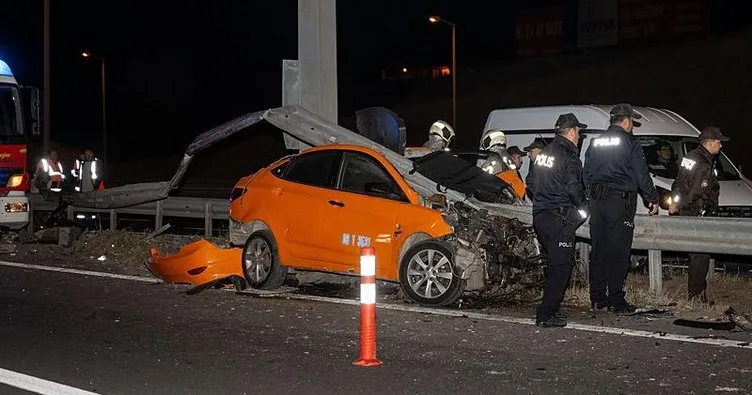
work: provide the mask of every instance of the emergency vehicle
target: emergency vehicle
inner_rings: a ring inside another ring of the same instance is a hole
[[[8,64],[0,58],[0,227],[16,230],[21,229],[29,223],[29,202],[27,194],[29,190],[31,179],[27,158],[27,141],[31,138],[39,136],[39,92],[37,88],[19,86]]]

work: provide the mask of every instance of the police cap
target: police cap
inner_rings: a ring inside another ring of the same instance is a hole
[[[609,115],[613,118],[619,116],[629,117],[633,119],[640,119],[643,117],[639,113],[635,112],[633,108],[630,104],[624,103],[615,105],[611,110]]]
[[[720,129],[714,126],[710,126],[703,129],[699,137],[699,140],[718,140],[722,142],[726,142],[730,141],[730,138],[722,134]]]
[[[587,128],[587,124],[580,123],[576,116],[572,113],[568,113],[566,114],[561,114],[557,119],[555,124],[555,128],[562,130],[577,127],[583,129]]]

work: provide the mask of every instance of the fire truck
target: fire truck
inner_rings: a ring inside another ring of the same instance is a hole
[[[29,140],[40,137],[39,91],[36,87],[19,86],[8,64],[0,58],[0,228],[18,230],[26,226],[29,221],[29,203],[28,194],[31,182],[27,152]]]

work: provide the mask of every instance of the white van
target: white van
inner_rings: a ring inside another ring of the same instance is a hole
[[[549,143],[554,137],[553,127],[558,115],[573,112],[581,123],[588,125],[587,129],[581,131],[580,152],[582,162],[590,142],[606,129],[609,124],[611,105],[569,105],[503,109],[494,110],[490,113],[485,126],[484,132],[494,128],[503,130],[507,136],[507,147],[518,146],[521,150],[536,138],[542,138]],[[698,143],[699,130],[679,115],[669,110],[644,107],[633,107],[642,117],[640,127],[635,127],[633,133],[640,141],[650,168],[653,181],[661,197],[661,214],[668,214],[664,200],[670,190],[675,173],[658,164],[658,151],[659,147],[668,145],[673,152],[672,161],[676,164],[689,151],[697,147]],[[720,153],[717,163],[717,173],[720,184],[719,211],[721,216],[752,217],[752,182],[744,176],[725,154]],[[524,157],[521,172],[523,179],[527,174],[530,161],[528,157]],[[648,210],[642,204],[638,204],[638,213],[646,214]]]

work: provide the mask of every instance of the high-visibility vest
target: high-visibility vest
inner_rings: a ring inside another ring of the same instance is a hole
[[[91,160],[83,160],[76,159],[72,173],[76,178],[76,182],[75,191],[83,191],[85,192],[91,190],[87,187],[91,185],[93,189],[100,189],[95,187],[99,178],[97,166],[98,159],[95,158]],[[91,184],[84,185],[84,177],[87,178],[86,182],[90,182]]]
[[[62,191],[61,184],[65,178],[63,167],[59,161],[55,162],[51,162],[46,158],[40,159],[41,170],[49,176],[50,182],[50,190],[57,192]]]

